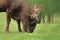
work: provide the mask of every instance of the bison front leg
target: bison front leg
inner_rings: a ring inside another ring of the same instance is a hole
[[[27,29],[28,25],[27,20],[23,20],[22,22],[23,24],[23,28],[24,32],[28,32]]]
[[[16,20],[18,25],[18,31],[21,32],[22,32],[20,24],[20,20]]]
[[[11,21],[11,14],[9,13],[7,13],[7,23],[6,28],[6,32],[9,32],[9,25]]]

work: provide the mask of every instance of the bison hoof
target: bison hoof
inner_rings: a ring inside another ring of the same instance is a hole
[[[22,30],[19,30],[19,32],[22,32]]]
[[[9,31],[5,31],[8,33],[9,33]]]

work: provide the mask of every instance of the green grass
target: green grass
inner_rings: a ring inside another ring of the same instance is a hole
[[[37,24],[36,28],[33,33],[28,33],[22,32],[18,32],[16,21],[15,21],[12,19],[10,26],[10,33],[6,33],[5,31],[6,25],[6,13],[0,13],[0,40],[60,40],[60,16],[59,15],[55,15],[54,20],[55,18],[55,22],[53,23],[46,23],[42,24],[41,22],[41,24]]]

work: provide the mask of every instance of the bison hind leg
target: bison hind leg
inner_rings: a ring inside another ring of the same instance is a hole
[[[21,32],[22,32],[20,24],[20,20],[16,20],[18,25],[18,31]]]

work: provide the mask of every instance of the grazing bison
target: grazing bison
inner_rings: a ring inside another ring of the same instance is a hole
[[[14,21],[15,19],[18,25],[18,31],[21,32],[22,31],[20,26],[20,22],[24,23],[23,24],[23,30],[26,32],[31,32],[32,33],[36,26],[37,20],[38,22],[38,16],[37,18],[38,14],[37,12],[39,11],[39,8],[36,6],[31,7],[26,4],[27,3],[21,2],[18,0],[0,0],[0,12],[7,12],[7,21],[6,32],[9,32],[9,25],[11,21],[11,17],[12,19],[13,17]]]
[[[26,32],[33,32],[33,31],[35,28],[38,21],[38,13],[37,12],[39,11],[38,7],[32,6],[34,7],[31,7],[24,3],[22,3],[19,7],[13,10],[13,12],[9,14],[8,12],[7,15],[7,25],[6,29],[7,33],[9,30],[9,26],[11,19],[12,18],[17,21],[18,27],[19,32],[22,31],[20,25],[21,20],[23,25],[23,30]]]

